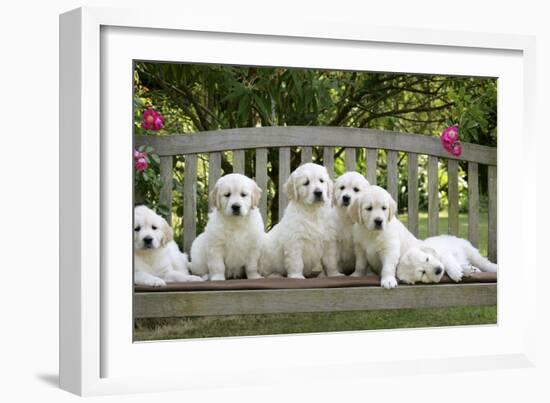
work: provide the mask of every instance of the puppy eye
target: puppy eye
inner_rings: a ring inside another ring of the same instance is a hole
[[[152,228],[153,230],[157,230],[157,226],[154,226],[153,224]]]
[[[310,182],[308,179],[304,184],[304,186],[308,186],[310,183]]]
[[[385,210],[387,209],[386,206],[382,206],[382,210],[386,211]]]
[[[365,209],[368,211],[372,211],[373,207],[372,209],[372,206],[370,206]]]
[[[345,189],[345,186],[339,186],[341,187],[338,189],[343,190]]]
[[[324,180],[323,179],[319,179],[320,183],[324,183]]]
[[[241,192],[241,197],[246,197],[247,195],[247,194],[243,192],[242,194]]]
[[[226,197],[230,197],[231,195],[231,193],[229,192],[223,195]]]
[[[354,186],[353,191],[357,193],[358,191],[359,193],[359,190],[356,186],[355,188]]]
[[[140,227],[140,226],[138,226],[133,229],[137,232],[138,230],[139,232],[141,228]]]
[[[429,260],[429,257],[426,257],[426,262],[430,261]]]

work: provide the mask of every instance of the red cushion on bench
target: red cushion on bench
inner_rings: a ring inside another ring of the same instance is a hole
[[[135,292],[149,292],[154,291],[158,292],[189,291],[211,291],[234,290],[288,289],[334,288],[379,286],[381,279],[377,276],[368,276],[364,277],[329,277],[313,278],[302,280],[298,279],[278,278],[270,278],[250,280],[235,280],[217,281],[174,283],[170,283],[164,287],[154,287],[135,285]],[[497,280],[497,273],[475,273],[470,277],[464,278],[462,283],[495,283]],[[458,284],[446,276],[444,276],[439,284]]]

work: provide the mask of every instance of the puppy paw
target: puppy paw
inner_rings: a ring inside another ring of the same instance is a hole
[[[386,276],[388,277],[383,277],[381,280],[381,286],[387,289],[391,289],[397,287],[397,281],[395,277],[391,276]]]
[[[345,277],[345,274],[339,272],[336,272],[328,274],[328,277]]]
[[[155,287],[161,287],[166,286],[166,282],[163,279],[159,278],[151,278],[144,281],[144,285]]]
[[[223,274],[214,274],[209,276],[210,281],[224,281],[225,279],[225,275]]]
[[[448,269],[447,274],[452,280],[456,282],[460,282],[461,281],[464,274],[462,272],[454,270],[449,270]]]
[[[288,274],[287,278],[300,279],[304,279],[306,278],[302,275],[304,274]]]
[[[258,273],[250,273],[252,274],[247,274],[247,279],[259,279],[264,278],[263,276]]]
[[[201,282],[205,280],[202,277],[194,275],[189,275],[186,281],[193,282]]]
[[[359,271],[355,270],[357,271],[355,271],[349,276],[352,277],[364,277],[365,275]]]

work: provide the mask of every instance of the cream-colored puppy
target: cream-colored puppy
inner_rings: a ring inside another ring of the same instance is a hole
[[[403,254],[400,259],[397,268],[396,275],[399,280],[409,284],[413,284],[417,282],[428,283],[438,283],[441,279],[444,273],[443,264],[434,249],[425,245],[413,246]]]
[[[262,240],[265,234],[263,220],[257,207],[262,191],[252,179],[240,174],[228,174],[219,179],[210,195],[211,201],[214,208],[210,214],[205,230],[194,241],[191,248],[191,273],[201,276],[208,275],[210,280],[222,280],[234,278],[244,278],[253,279],[262,277],[258,274],[258,262]]]
[[[335,228],[336,238],[336,248],[338,267],[339,273],[350,274],[354,272],[355,266],[355,255],[353,239],[353,222],[348,212],[350,205],[368,188],[369,183],[364,176],[356,172],[346,172],[335,180],[334,187],[333,207],[331,215],[332,226]]]
[[[134,284],[153,286],[164,286],[168,282],[203,281],[200,277],[190,275],[188,267],[188,256],[180,251],[173,239],[173,232],[166,220],[144,205],[135,207],[134,212]]]
[[[337,265],[334,247],[335,234],[333,229],[330,225],[331,203],[333,185],[325,167],[311,163],[306,163],[297,168],[290,176],[283,187],[289,202],[280,221],[266,235],[260,262],[260,273],[265,276],[284,276],[301,279],[312,276],[314,272],[325,269],[327,273],[337,273]]]
[[[420,243],[396,217],[397,204],[386,190],[378,186],[369,186],[365,191],[352,205],[349,210],[350,216],[356,224],[353,228],[353,235],[356,257],[356,267],[353,276],[364,276],[368,265],[374,271],[381,274],[381,286],[385,288],[392,288],[397,287],[396,268],[400,258],[408,249]]]
[[[422,276],[424,270],[422,268],[424,261],[439,262],[438,267],[439,265],[450,278],[457,282],[477,271],[490,272],[497,272],[498,266],[482,256],[479,252],[469,241],[450,235],[441,235],[426,239],[421,246],[411,249],[407,254],[407,259],[402,258],[398,266],[397,273],[398,278],[406,282],[413,283],[417,281],[428,282],[439,282],[442,276]],[[423,256],[418,253],[417,249],[422,249],[427,253]]]

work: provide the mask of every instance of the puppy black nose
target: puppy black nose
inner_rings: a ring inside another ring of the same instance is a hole
[[[348,195],[344,195],[343,197],[342,195],[342,200],[344,205],[349,205],[350,200],[350,196]]]
[[[378,218],[374,219],[374,222],[377,227],[380,227],[382,225],[383,221],[381,218]]]
[[[153,239],[152,237],[148,236],[144,237],[143,240],[144,244],[149,245],[152,243]]]
[[[316,198],[319,199],[322,197],[323,193],[321,190],[317,189],[315,190],[313,191],[315,192],[313,192]]]
[[[443,271],[441,267],[437,267],[435,270],[435,273],[436,275],[440,275],[442,272]]]
[[[239,213],[241,208],[241,205],[237,204],[233,204],[231,207],[231,208],[233,212],[234,213]]]

